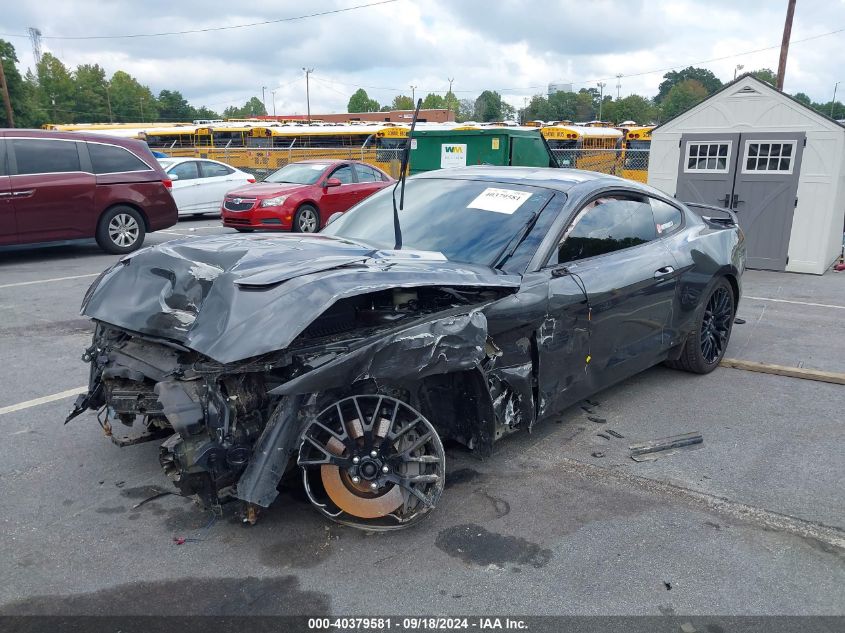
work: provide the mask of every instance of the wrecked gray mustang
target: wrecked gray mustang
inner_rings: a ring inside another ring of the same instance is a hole
[[[491,455],[494,442],[508,433],[525,429],[597,391],[660,362],[701,374],[716,368],[726,348],[739,295],[745,255],[743,238],[734,218],[709,218],[649,187],[607,176],[572,170],[481,167],[432,172],[409,179],[400,218],[402,250],[396,250],[391,190],[376,193],[316,235],[223,235],[179,240],[135,252],[105,271],[86,292],[81,311],[95,321],[94,339],[82,358],[90,364],[89,392],[79,398],[68,420],[91,408],[107,435],[119,446],[160,439],[160,465],[181,491],[214,508],[228,500],[241,500],[248,520],[274,501],[281,478],[299,467],[309,500],[328,518],[370,530],[410,526],[433,510],[443,490],[445,474],[444,440],[460,443],[483,458]],[[117,432],[117,423],[134,430]]]

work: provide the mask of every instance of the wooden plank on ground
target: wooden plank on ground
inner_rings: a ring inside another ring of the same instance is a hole
[[[737,369],[778,375],[796,378],[826,382],[836,384],[845,385],[845,373],[833,372],[804,368],[784,366],[770,363],[750,361],[739,359],[726,358],[721,361],[721,365]]]

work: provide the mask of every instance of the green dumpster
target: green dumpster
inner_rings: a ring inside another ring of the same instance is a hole
[[[410,175],[436,169],[485,164],[501,166],[531,166],[542,167],[557,166],[539,129],[535,130],[501,127],[492,128],[415,130],[411,142]]]

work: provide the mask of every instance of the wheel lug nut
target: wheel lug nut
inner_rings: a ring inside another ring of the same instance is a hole
[[[382,468],[382,472],[384,473],[388,473],[390,469],[389,468],[387,465],[384,465]]]
[[[370,454],[370,456],[374,458],[378,456],[378,452],[376,450],[372,450]]]
[[[356,484],[360,482],[360,478],[357,476],[353,476],[351,479],[353,483],[357,483]]]
[[[372,482],[370,485],[371,489],[375,490],[376,489],[378,488],[378,484],[376,482]]]
[[[359,457],[356,456],[352,458],[353,465],[354,464],[358,464],[360,460]]]

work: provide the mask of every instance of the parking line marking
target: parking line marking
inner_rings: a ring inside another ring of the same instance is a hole
[[[19,403],[0,408],[0,415],[19,411],[36,406],[75,396],[87,391],[88,386],[82,386],[73,389]]]
[[[743,298],[755,300],[775,302],[782,303],[803,305],[828,308],[841,309],[845,310],[845,306],[800,301],[761,297],[744,295]]]
[[[0,289],[46,283],[78,279],[98,276],[100,272],[95,273],[55,278],[13,283],[0,285]]]

